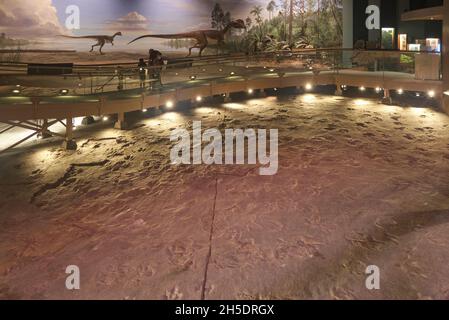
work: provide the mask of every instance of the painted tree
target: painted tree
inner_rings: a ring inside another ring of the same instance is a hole
[[[251,29],[252,24],[253,22],[251,18],[251,17],[248,16],[245,21],[246,25],[248,30]]]
[[[250,13],[253,15],[256,22],[259,26],[260,26],[263,21],[262,16],[263,10],[262,6],[258,5],[257,5],[253,7]]]
[[[271,0],[268,4],[266,9],[269,13],[269,20],[271,21],[273,18],[273,14],[277,7],[277,5],[275,1],[273,0]]]
[[[213,9],[211,16],[212,22],[211,21],[212,28],[219,30],[223,30],[231,21],[231,16],[230,12],[224,12],[220,4],[216,3]]]

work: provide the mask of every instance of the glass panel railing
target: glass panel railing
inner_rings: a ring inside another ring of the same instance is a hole
[[[30,74],[27,64],[18,63],[0,64],[0,97],[14,96],[31,97],[47,97],[65,95],[79,96],[94,95],[143,89],[153,91],[205,83],[212,81],[246,79],[265,77],[274,77],[288,74],[305,73],[317,75],[325,73],[337,74],[347,72],[358,74],[366,74],[397,77],[421,80],[441,80],[441,54],[403,51],[348,50],[342,49],[304,49],[306,50],[278,51],[249,56],[241,55],[177,59],[159,67],[139,68],[134,63],[87,66],[75,65],[63,70],[63,74],[50,75],[54,73],[61,73],[61,67],[51,66],[45,67],[45,74]]]

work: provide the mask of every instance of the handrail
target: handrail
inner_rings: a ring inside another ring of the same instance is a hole
[[[150,73],[155,70],[162,72],[169,77],[167,84],[176,81],[182,81],[182,78],[176,80],[174,72],[183,74],[186,72],[198,79],[209,80],[210,76],[217,76],[221,78],[229,77],[233,71],[239,76],[247,77],[254,73],[264,72],[261,68],[273,67],[280,73],[295,71],[307,72],[312,71],[320,72],[320,70],[333,71],[338,74],[339,70],[348,69],[347,65],[343,62],[344,58],[343,52],[350,52],[354,54],[349,58],[352,60],[351,67],[362,67],[370,70],[386,72],[385,63],[389,64],[390,71],[410,73],[414,70],[413,59],[411,64],[404,63],[392,62],[388,60],[392,56],[396,56],[422,53],[413,51],[381,50],[362,50],[346,48],[312,48],[308,49],[281,50],[268,52],[262,52],[251,55],[240,54],[232,55],[218,55],[203,57],[172,59],[170,64],[159,66],[151,66],[146,68]],[[76,92],[79,88],[92,87],[91,92],[95,87],[104,89],[109,84],[115,84],[114,79],[120,75],[127,78],[137,76],[139,69],[136,62],[131,63],[99,64],[95,66],[74,65],[70,73],[55,75],[41,75],[47,77],[70,79],[90,80],[92,84],[82,87],[81,83],[67,82],[68,89]],[[16,73],[18,70],[11,66],[11,69],[0,69],[15,73],[7,73],[1,77],[22,77],[19,81],[26,83],[25,74]],[[365,54],[374,55],[369,59],[360,59],[358,54]],[[369,60],[383,62],[374,66]],[[294,63],[290,68],[289,59]],[[222,74],[220,69],[224,69],[227,71]],[[8,66],[18,65],[27,66],[15,63]],[[98,87],[98,83],[104,83],[103,85]],[[58,65],[53,68],[60,70]],[[45,69],[52,69],[51,65]],[[34,75],[29,75],[31,80]],[[47,88],[43,89],[50,90],[53,88]],[[56,90],[61,87],[55,86]],[[438,54],[432,52],[428,54]],[[39,84],[35,85],[39,89]]]

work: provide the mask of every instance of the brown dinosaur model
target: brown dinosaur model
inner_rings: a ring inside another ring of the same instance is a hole
[[[93,52],[94,48],[95,47],[100,46],[99,52],[103,55],[102,48],[103,48],[105,44],[109,43],[113,45],[114,45],[114,41],[115,37],[119,36],[123,36],[121,32],[116,32],[113,36],[101,35],[81,36],[71,36],[61,35],[62,37],[74,39],[92,39],[97,41],[96,45],[92,45],[90,52]]]
[[[209,44],[209,39],[218,41],[218,46],[224,43],[225,36],[231,28],[240,29],[246,29],[246,26],[243,20],[239,19],[231,22],[222,30],[199,30],[190,32],[175,34],[168,34],[146,35],[139,37],[135,39],[128,44],[130,44],[134,42],[143,38],[152,38],[175,39],[192,39],[196,40],[196,44],[193,47],[189,48],[189,57],[192,53],[192,49],[199,48],[199,57],[204,50]]]

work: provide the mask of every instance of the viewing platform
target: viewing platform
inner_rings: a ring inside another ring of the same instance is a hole
[[[178,102],[187,101],[199,101],[207,97],[222,96],[229,100],[230,94],[241,92],[251,93],[255,90],[294,88],[310,91],[316,86],[335,86],[335,94],[342,94],[347,87],[358,87],[362,91],[368,88],[374,89],[385,102],[391,101],[391,92],[416,92],[441,102],[444,94],[439,54],[391,51],[365,51],[338,49],[312,49],[289,52],[276,52],[254,56],[217,56],[206,58],[193,58],[188,60],[174,61],[160,68],[149,68],[145,80],[141,81],[137,67],[132,63],[96,65],[73,65],[71,72],[58,75],[28,75],[26,66],[21,64],[0,65],[0,72],[5,74],[0,81],[0,122],[7,124],[11,128],[17,126],[33,131],[32,136],[39,134],[58,135],[50,131],[50,125],[65,120],[66,133],[63,137],[66,141],[73,141],[73,118],[118,114],[116,128],[122,129],[126,127],[125,113],[162,107],[171,108]],[[150,75],[160,73],[161,82]]]

